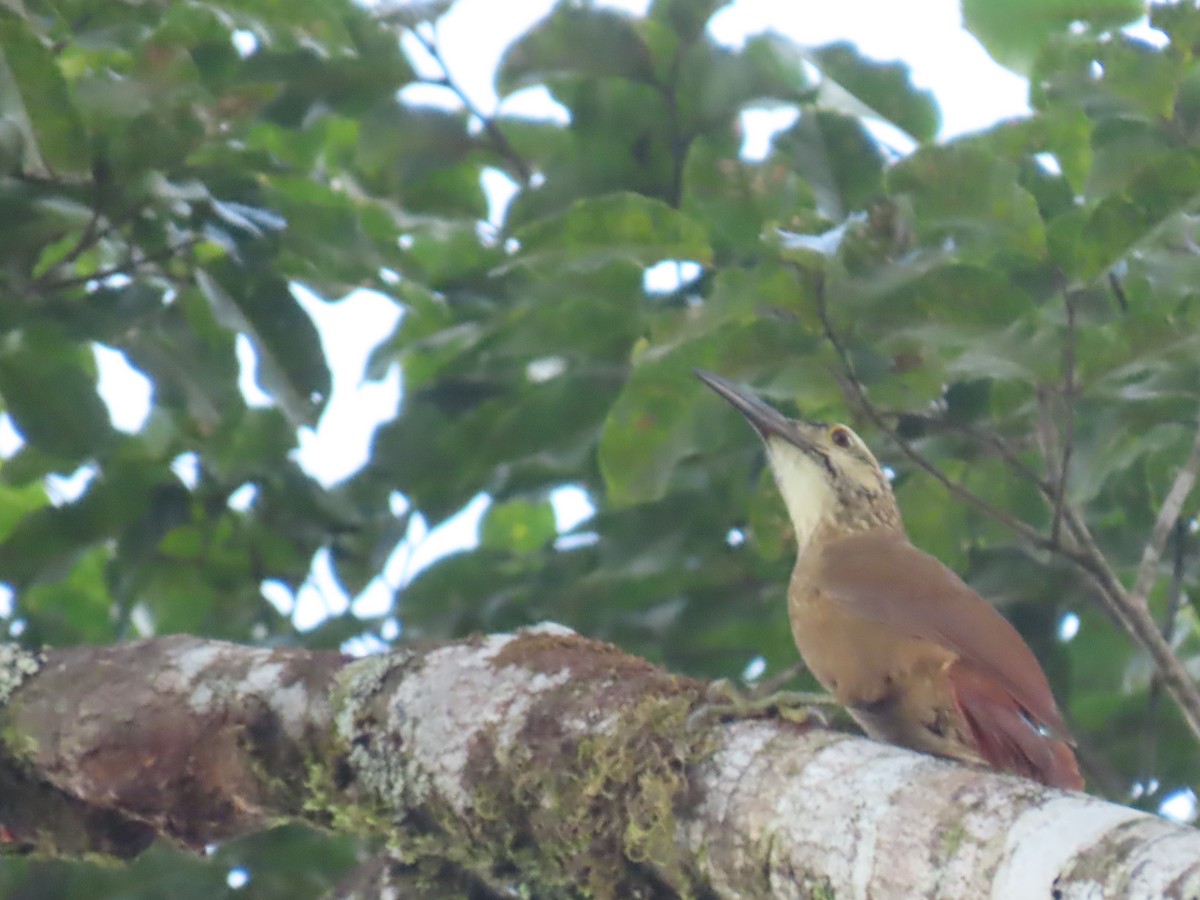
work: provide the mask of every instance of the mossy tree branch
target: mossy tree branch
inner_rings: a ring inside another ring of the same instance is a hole
[[[29,788],[0,794],[0,846],[14,852],[132,858],[157,836],[192,849],[289,820],[388,839],[391,862],[377,865],[371,883],[446,878],[478,886],[481,897],[519,887],[538,896],[787,896],[828,890],[838,896],[1046,896],[1084,882],[1106,894],[1200,890],[1200,834],[1129,809],[826,730],[770,721],[715,722],[691,715],[704,703],[705,686],[553,625],[528,630],[362,659],[292,650],[262,650],[185,637],[50,651],[43,660],[10,655],[0,661],[7,700],[1,711],[4,742],[0,781]]]

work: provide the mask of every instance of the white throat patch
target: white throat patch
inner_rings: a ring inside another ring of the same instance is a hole
[[[833,498],[833,492],[819,463],[806,453],[780,438],[770,437],[766,442],[775,480],[788,512],[795,531],[798,547],[803,548],[810,540],[824,516],[825,512]]]

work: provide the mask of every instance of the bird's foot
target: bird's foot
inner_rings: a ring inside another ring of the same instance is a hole
[[[838,705],[832,696],[825,693],[786,691],[776,691],[760,696],[740,688],[727,679],[718,679],[709,683],[705,695],[705,702],[690,714],[688,721],[690,726],[713,721],[723,722],[735,719],[778,718],[797,724],[814,724],[825,726],[829,724],[821,708]]]

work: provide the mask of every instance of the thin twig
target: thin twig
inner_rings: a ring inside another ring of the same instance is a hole
[[[1064,289],[1063,294],[1066,322],[1066,332],[1063,351],[1063,371],[1060,397],[1063,408],[1063,424],[1059,458],[1059,469],[1054,481],[1053,517],[1050,532],[1050,540],[1055,543],[1059,541],[1070,463],[1073,451],[1074,434],[1073,413],[1075,394],[1075,362],[1077,335],[1075,308],[1069,291]]]
[[[118,275],[131,274],[142,266],[167,260],[201,242],[201,238],[196,237],[187,239],[155,253],[145,255],[138,259],[128,259],[122,263],[81,275],[46,283],[39,286],[39,291],[46,293],[84,285],[90,282],[102,280]]]
[[[98,231],[97,227],[101,216],[99,209],[93,208],[91,216],[75,243],[62,258],[55,262],[54,266],[68,265],[73,262],[109,231],[109,225],[102,231]]]
[[[666,125],[672,161],[670,204],[677,208],[682,205],[683,183],[683,176],[689,142],[683,137],[679,124],[677,97],[680,62],[683,54],[674,52],[665,84],[658,84],[660,94],[663,98],[666,112]]]
[[[935,416],[907,411],[877,409],[878,414],[886,418],[905,418],[914,419],[935,428],[961,435],[995,451],[1009,467],[1036,487],[1046,496],[1052,496],[1053,487],[1043,476],[1021,459],[1011,444],[998,434],[980,430]]]
[[[1164,501],[1144,550],[1130,597],[1131,601],[1143,608],[1147,606],[1149,594],[1156,580],[1156,569],[1164,547],[1173,526],[1181,514],[1182,508],[1200,473],[1200,427],[1194,437],[1190,454],[1178,473]]]
[[[1182,521],[1177,520],[1174,527],[1173,566],[1172,577],[1168,591],[1167,606],[1161,625],[1161,635],[1169,647],[1173,642],[1176,622],[1182,598],[1182,585],[1184,570],[1184,551],[1187,529]],[[1163,688],[1163,680],[1157,669],[1149,685],[1145,718],[1142,769],[1143,778],[1148,783],[1153,780],[1157,766],[1157,746],[1159,727],[1159,713]]]
[[[138,204],[121,213],[104,217],[99,205],[93,204],[92,214],[77,240],[64,256],[57,260],[40,275],[31,280],[26,290],[31,293],[40,293],[59,284],[51,279],[53,273],[75,262],[85,252],[116,232],[119,228],[135,219],[142,211],[144,207]]]
[[[832,327],[825,302],[823,283],[818,283],[816,290],[817,310],[825,334],[838,356],[845,375],[844,384],[848,386],[861,410],[875,426],[881,429],[913,463],[936,479],[951,495],[971,504],[1034,546],[1043,549],[1063,552],[1062,546],[1051,542],[1036,530],[963,487],[948,477],[913,448],[910,443],[889,426],[883,417],[866,396],[865,390],[856,375],[848,353]]]
[[[1125,293],[1124,288],[1119,278],[1115,272],[1109,271],[1108,276],[1108,282],[1113,294],[1122,313],[1127,313],[1129,308],[1128,299]]]
[[[1143,649],[1149,654],[1166,688],[1176,703],[1194,736],[1200,739],[1200,693],[1194,680],[1176,656],[1159,631],[1145,604],[1135,604],[1104,556],[1078,512],[1069,505],[1065,509],[1067,526],[1079,549],[1069,557],[1082,569],[1096,589],[1101,608]]]
[[[451,90],[463,104],[468,114],[478,118],[497,151],[512,165],[517,172],[523,185],[529,185],[532,175],[532,170],[516,150],[493,117],[484,114],[473,102],[460,85],[451,78],[446,64],[435,41],[431,40],[414,28],[409,31],[422,47],[438,65],[442,72],[442,77],[434,82]]]
[[[1036,428],[1035,435],[1041,452],[1043,467],[1046,474],[1046,482],[1050,487],[1047,498],[1053,510],[1056,495],[1054,486],[1057,475],[1057,460],[1060,455],[1061,442],[1059,437],[1055,413],[1048,388],[1039,385],[1034,388],[1034,396],[1037,412]]]

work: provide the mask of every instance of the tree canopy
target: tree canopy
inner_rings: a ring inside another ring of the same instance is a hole
[[[1200,779],[1196,519],[1188,493],[1200,463],[1200,235],[1200,13],[1187,3],[1150,8],[1153,41],[1119,30],[1144,13],[1139,3],[1037,3],[998,22],[984,0],[963,0],[965,23],[997,59],[1030,77],[1031,115],[941,142],[937,104],[900,63],[869,60],[848,43],[803,47],[772,33],[724,47],[705,30],[718,2],[655,0],[642,17],[566,1],[508,48],[495,79],[500,97],[542,86],[565,111],[566,123],[473,109],[447,70],[430,77],[408,57],[419,45],[436,65],[442,1],[369,9],[345,0],[142,2],[9,0],[0,10],[0,399],[21,446],[0,465],[0,579],[13,589],[7,634],[32,649],[184,632],[268,646],[332,649],[398,621],[401,641],[503,630],[551,619],[683,674],[705,678],[785,674],[796,660],[782,599],[793,552],[787,522],[752,434],[690,376],[697,365],[750,384],[780,407],[853,424],[890,468],[911,537],[1001,607],[1042,659],[1074,734],[1092,791],[1150,809]],[[261,897],[315,895],[354,863],[355,840],[289,827],[221,846],[205,861],[160,846],[126,869],[7,858],[0,866],[0,893],[14,897],[211,897],[242,867]],[[296,295],[302,289],[333,305],[360,288],[390,297],[404,314],[371,358],[370,377],[401,368],[402,412],[378,430],[365,466],[328,488],[294,461],[298,429],[318,421],[332,384],[321,336]],[[443,557],[400,586],[385,616],[335,615],[304,631],[263,596],[268,581],[298,591],[322,552],[348,595],[361,593],[420,518],[438,524],[482,493],[491,499],[476,549]],[[151,414],[137,431],[117,429],[97,391],[97,347],[115,349],[152,384]],[[759,160],[742,155],[742,112],[766,106],[798,113]],[[560,535],[550,497],[563,486],[584,490],[595,513]],[[267,404],[249,402],[239,387],[238,341],[249,342]],[[484,179],[504,176],[516,190],[498,225],[489,224]],[[86,466],[92,475],[80,497],[63,502],[45,479]],[[448,109],[397,94],[422,82],[458,96]],[[666,290],[646,274],[666,264],[677,275]]]

